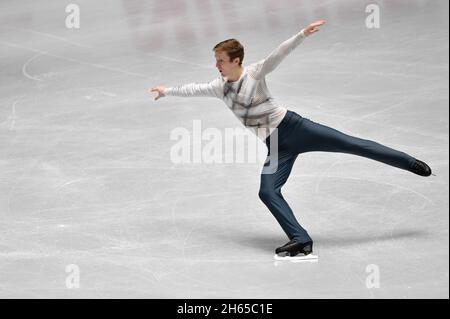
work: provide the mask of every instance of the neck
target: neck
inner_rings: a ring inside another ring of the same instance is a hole
[[[238,80],[242,74],[244,69],[241,65],[238,69],[231,74],[228,78],[228,82],[234,82]]]

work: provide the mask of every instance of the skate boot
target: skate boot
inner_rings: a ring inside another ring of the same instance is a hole
[[[424,162],[417,159],[416,160],[411,169],[412,172],[418,175],[428,177],[426,176],[430,176],[432,173],[431,168],[425,163]]]
[[[285,251],[285,248],[295,243],[295,240],[293,239],[291,240],[287,243],[280,247],[276,248],[275,253],[277,254],[281,252]]]
[[[285,254],[288,256],[292,257],[297,255],[301,253],[305,255],[305,256],[311,254],[313,250],[313,243],[314,242],[310,241],[303,243],[296,242],[295,240],[291,240],[291,241],[282,246],[277,248],[275,252],[277,255],[281,254]]]

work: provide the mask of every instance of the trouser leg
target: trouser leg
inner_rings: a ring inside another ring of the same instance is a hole
[[[291,209],[281,193],[281,188],[286,182],[290,174],[297,155],[291,155],[287,157],[279,157],[283,158],[278,164],[276,172],[269,174],[261,174],[261,181],[259,193],[260,198],[269,209],[280,225],[290,240],[294,239],[299,242],[303,243],[311,240],[311,239],[306,230],[300,225]]]
[[[364,157],[384,163],[391,166],[410,171],[415,158],[403,152],[394,149],[373,141],[352,136],[343,133],[337,130],[321,124],[312,121],[308,119],[304,119],[300,130],[295,135],[290,137],[295,140],[296,149],[297,153],[301,153],[313,151],[335,152],[346,153]]]

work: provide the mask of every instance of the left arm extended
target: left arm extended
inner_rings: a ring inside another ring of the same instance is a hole
[[[270,53],[268,57],[255,64],[254,68],[253,77],[257,79],[261,79],[274,70],[284,59],[287,55],[291,52],[308,36],[318,31],[321,25],[325,24],[325,20],[320,20],[311,24],[307,27],[301,30],[301,31],[279,45],[275,50]]]

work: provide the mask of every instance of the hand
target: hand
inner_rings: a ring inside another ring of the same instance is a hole
[[[153,88],[149,91],[152,92],[158,92],[158,96],[156,98],[155,96],[155,101],[159,99],[160,98],[165,96],[164,91],[165,93],[165,87],[163,86],[157,86]]]
[[[305,36],[308,36],[318,31],[319,31],[319,27],[325,24],[326,22],[326,20],[319,20],[311,24],[307,27],[305,28],[304,32]]]

